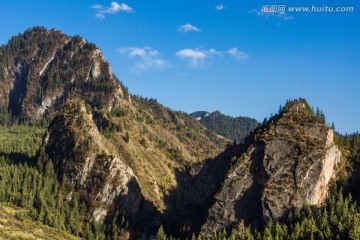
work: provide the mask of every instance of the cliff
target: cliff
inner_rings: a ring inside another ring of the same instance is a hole
[[[262,127],[258,128],[251,137],[247,137],[245,150],[242,155],[231,162],[231,166],[220,189],[215,196],[214,203],[211,207],[205,223],[202,227],[202,232],[209,233],[223,229],[235,227],[242,221],[256,228],[261,228],[269,219],[280,220],[284,219],[293,207],[301,207],[305,204],[318,205],[322,203],[327,195],[329,182],[335,175],[334,169],[341,159],[341,151],[334,145],[333,136],[333,130],[328,127],[316,118],[307,104],[304,100],[288,103],[280,115],[272,118]]]
[[[118,156],[113,154],[106,144],[107,140],[99,131],[93,120],[93,114],[86,111],[85,102],[78,100],[72,100],[63,106],[52,122],[45,138],[44,146],[49,158],[53,160],[56,168],[70,190],[69,197],[70,199],[74,191],[80,192],[86,201],[94,219],[98,221],[103,221],[107,215],[109,209],[115,206],[120,209],[129,214],[134,214],[138,211],[142,197],[140,188],[133,170]],[[46,156],[41,156],[38,161],[38,167],[43,167]]]

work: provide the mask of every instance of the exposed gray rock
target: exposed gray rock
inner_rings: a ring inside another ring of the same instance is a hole
[[[305,103],[299,102],[287,107],[281,116],[271,119],[266,126],[257,130],[252,138],[248,142],[247,150],[237,159],[233,163],[220,190],[215,196],[215,201],[210,210],[206,221],[202,228],[202,232],[209,233],[234,226],[242,220],[246,223],[256,228],[262,227],[269,219],[280,220],[285,217],[292,207],[300,207],[305,204],[318,205],[322,203],[327,195],[329,182],[335,175],[334,167],[338,164],[341,158],[341,153],[333,141],[333,131],[324,124],[317,121]]]
[[[65,105],[52,122],[48,135],[46,137],[45,148],[49,155],[55,162],[56,166],[66,177],[68,185],[75,190],[82,192],[86,191],[88,193],[83,196],[91,207],[93,219],[102,222],[107,215],[109,210],[115,207],[120,211],[130,214],[135,214],[138,212],[142,198],[141,190],[136,177],[132,169],[119,158],[110,151],[104,142],[106,142],[93,121],[92,114],[86,112],[84,102],[77,100]]]

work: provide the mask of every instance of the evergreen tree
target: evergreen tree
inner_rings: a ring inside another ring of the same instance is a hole
[[[156,238],[154,239],[159,240],[166,240],[167,238],[162,225],[161,227],[160,225],[160,229],[159,227],[158,231],[156,235]]]

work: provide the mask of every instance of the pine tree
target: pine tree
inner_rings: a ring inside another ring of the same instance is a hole
[[[130,132],[126,131],[125,136],[123,138],[125,142],[129,142],[130,138],[129,133]]]
[[[194,233],[193,232],[191,240],[197,240],[197,239]]]
[[[117,210],[113,218],[111,225],[111,233],[112,239],[117,239],[119,233],[117,225],[118,212]]]
[[[159,228],[155,239],[158,240],[166,240],[167,238],[162,225],[161,224],[160,228]]]

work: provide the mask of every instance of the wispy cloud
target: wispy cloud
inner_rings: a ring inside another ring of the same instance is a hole
[[[91,8],[96,9],[102,9],[102,5],[100,4],[96,4],[92,6],[91,7]]]
[[[235,60],[243,61],[248,59],[249,57],[249,55],[244,52],[240,51],[239,51],[237,47],[233,48],[232,48],[227,51],[227,52],[231,57],[237,59]]]
[[[234,59],[239,61],[243,61],[249,59],[249,55],[244,52],[240,51],[236,47],[225,51],[219,51],[213,48],[207,50],[205,49],[185,49],[175,52],[175,55],[182,59],[188,61],[190,67],[195,68],[202,67],[206,67],[206,61],[209,60],[214,59],[218,59],[224,56],[229,56]]]
[[[125,47],[123,48],[117,49],[119,53],[130,58],[134,63],[132,68],[131,68],[133,71],[138,73],[145,70],[149,70],[151,69],[156,70],[160,70],[165,68],[167,64],[168,63],[164,60],[163,60],[159,51],[153,48],[149,47]]]
[[[184,49],[175,53],[176,55],[177,56],[183,59],[184,59],[188,60],[191,67],[195,68],[202,64],[206,57],[206,53],[204,51],[193,49]]]
[[[256,14],[256,15],[265,17],[266,19],[270,17],[276,17],[284,21],[290,20],[294,19],[292,18],[294,17],[287,14],[284,12],[267,12],[259,11],[255,9],[253,9],[247,12],[251,14]]]
[[[126,12],[130,13],[134,11],[133,10],[131,7],[124,3],[119,4],[116,2],[111,2],[111,6],[106,8],[107,7],[104,7],[100,4],[95,4],[90,7],[96,11],[95,16],[96,18],[100,19],[104,19],[106,14],[115,14],[119,12]]]
[[[220,4],[216,6],[216,10],[221,11],[225,9],[225,6],[221,4]]]
[[[208,50],[207,53],[211,55],[223,56],[222,55],[224,54],[220,51],[215,50],[217,49],[212,48]]]
[[[178,27],[178,29],[179,32],[184,32],[184,33],[188,32],[193,31],[197,32],[202,31],[202,30],[195,26],[188,23],[185,24]]]

